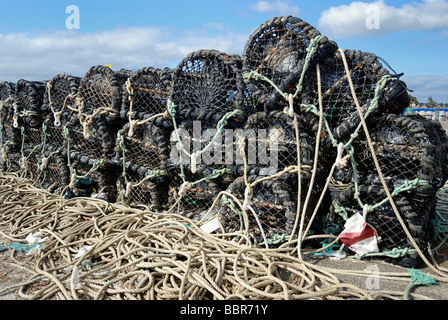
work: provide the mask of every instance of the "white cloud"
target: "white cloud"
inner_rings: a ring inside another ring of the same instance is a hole
[[[66,30],[57,32],[37,33],[22,33],[0,34],[0,81],[16,81],[21,78],[29,80],[47,80],[60,73],[66,73],[82,77],[91,66],[98,65],[111,64],[114,70],[125,68],[133,70],[149,66],[162,68],[167,67],[174,68],[188,53],[202,49],[215,49],[230,54],[241,53],[249,35],[236,34],[229,31],[219,32],[218,28],[192,32],[186,32],[168,28],[147,27],[139,28],[121,28],[113,30],[87,33],[77,30]]]
[[[435,30],[448,27],[448,0],[423,0],[423,3],[411,2],[400,7],[396,7],[389,5],[383,0],[378,0],[374,2],[353,2],[348,5],[343,5],[336,7],[332,7],[322,13],[320,18],[318,24],[322,32],[335,37],[342,37],[365,36],[383,34],[389,34],[401,30]]]
[[[289,15],[298,16],[300,12],[300,9],[296,6],[295,6],[289,1],[275,0],[277,1],[259,1],[251,6],[252,9],[258,12],[263,13],[277,13],[283,15]]]
[[[408,89],[413,90],[410,94],[417,97],[418,101],[422,103],[426,102],[427,98],[430,96],[436,101],[440,103],[448,103],[448,75],[431,75],[409,76],[402,76],[402,80],[406,82]]]

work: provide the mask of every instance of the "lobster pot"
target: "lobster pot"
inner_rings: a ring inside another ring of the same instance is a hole
[[[221,131],[217,127],[217,123],[213,121],[185,119],[179,125],[170,135],[170,147],[169,166],[179,169],[182,165],[186,171],[194,170],[193,158],[189,155],[198,154],[195,158],[198,165],[202,165],[212,170],[217,170],[226,168],[233,164],[235,151],[233,143],[234,143],[233,135],[234,131],[231,126],[225,126]],[[179,146],[183,147],[179,151]]]
[[[119,132],[117,137],[116,150],[118,165],[123,168],[123,173],[119,181],[122,189],[126,191],[126,200],[130,203],[138,205],[139,204],[150,206],[152,210],[159,210],[163,204],[166,204],[168,185],[167,168],[167,164],[169,153],[169,131],[164,128],[162,123],[159,127],[158,123],[166,121],[162,118],[158,118],[148,122],[134,126],[129,123],[124,126]]]
[[[41,150],[29,151],[27,157],[23,159],[24,163],[24,167],[22,169],[22,173],[25,178],[31,180],[34,185],[39,188],[45,189],[51,192],[59,193],[70,183],[70,175],[66,157],[62,155],[61,151],[50,148],[43,151]]]
[[[145,67],[133,73],[129,78],[124,91],[123,102],[123,107],[121,113],[121,117],[124,119],[143,119],[145,116],[159,114],[165,112],[167,108],[167,103],[170,92],[172,70],[168,68],[163,69],[159,69],[151,67]]]
[[[15,100],[15,84],[7,82],[0,82],[0,87],[0,153],[1,170],[8,171],[10,163],[8,158],[11,153],[20,151],[21,134],[19,129],[13,126],[13,115],[14,113],[13,104]]]
[[[369,124],[370,135],[379,164],[384,177],[390,180],[396,185],[401,185],[406,182],[419,180],[425,186],[431,188],[435,191],[443,186],[448,178],[447,171],[447,138],[439,123],[424,119],[419,116],[400,116],[392,114],[384,114],[371,120]],[[365,136],[362,132],[357,140],[353,141],[354,155],[358,177],[358,181],[362,183],[378,173]]]
[[[393,183],[397,187],[406,182],[420,180],[423,184],[416,184],[415,188],[423,190],[431,197],[435,191],[442,187],[448,178],[447,155],[447,135],[439,123],[424,118],[418,115],[400,116],[393,114],[384,114],[380,116],[375,116],[367,121],[368,128],[375,152],[382,172],[385,178]],[[336,170],[333,178],[343,184],[352,184],[356,179],[360,184],[375,180],[379,183],[379,176],[364,131],[362,129],[360,135],[352,143],[355,164],[351,163],[345,167]],[[356,177],[353,171],[356,166]]]
[[[296,17],[290,16],[283,17],[275,17],[265,22],[257,28],[249,38],[244,49],[242,59],[246,83],[258,98],[258,103],[267,111],[278,108],[278,103],[281,97],[271,84],[257,77],[248,76],[250,72],[255,72],[271,81],[283,92],[296,91],[294,87],[305,67],[305,63],[307,55],[307,51],[315,37],[321,36],[320,32],[308,23]],[[330,42],[327,37],[321,37],[317,44],[318,50],[311,58],[309,68],[314,66],[320,60],[337,49],[337,45],[333,42]]]
[[[297,151],[300,150],[300,160],[302,179],[309,182],[313,163],[315,138],[310,136],[300,116],[297,117],[297,132],[292,118],[280,111],[274,111],[270,112],[259,112],[254,114],[249,117],[243,130],[236,130],[235,138],[236,148],[236,163],[241,164],[243,159],[238,159],[240,156],[239,133],[244,137],[246,162],[249,170],[259,169],[257,174],[262,175],[272,175],[285,169],[292,166],[297,166],[299,162]],[[241,170],[236,171],[241,174]],[[298,134],[299,140],[296,139]]]
[[[170,207],[177,202],[179,204],[173,209],[178,213],[193,219],[200,219],[205,215],[212,204],[215,197],[220,191],[224,191],[234,179],[233,169],[233,160],[234,148],[232,135],[230,142],[226,141],[225,125],[222,131],[218,129],[216,121],[206,121],[186,119],[181,122],[176,131],[172,131],[170,142],[170,155],[168,161],[168,171],[170,175],[169,202]],[[185,181],[193,184],[192,188],[187,188],[185,193],[180,192]],[[184,180],[180,177],[185,174]]]
[[[297,192],[292,189],[290,185],[282,181],[265,180],[253,186],[250,206],[246,212],[248,221],[246,221],[240,207],[229,197],[224,194],[221,198],[219,213],[219,219],[226,233],[238,232],[247,230],[250,237],[256,245],[261,245],[265,244],[272,245],[277,243],[286,241],[291,234],[296,216],[297,206]],[[228,188],[226,192],[230,193],[243,203],[245,199],[245,188],[244,177],[237,178]],[[252,182],[260,177],[250,176],[247,181]]]
[[[62,149],[67,149],[67,143],[64,131],[64,127],[71,128],[75,128],[79,127],[79,123],[76,102],[76,97],[80,83],[81,78],[75,77],[65,74],[58,74],[51,79],[47,84],[44,99],[43,108],[46,112],[47,116],[45,120],[46,130],[47,131],[46,144]]]
[[[220,192],[225,190],[225,185],[222,181],[222,177],[213,177],[212,175],[213,171],[208,166],[198,165],[197,172],[192,173],[189,165],[185,165],[185,169],[184,173],[185,177],[185,183],[181,176],[181,171],[178,169],[170,171],[170,177],[168,207],[172,208],[171,212],[184,216],[190,219],[198,221],[206,217],[216,198]],[[184,189],[183,186],[186,183],[193,183],[189,187]]]
[[[350,77],[358,101],[363,113],[364,117],[385,113],[401,114],[410,104],[405,82],[396,79],[388,80],[378,96],[378,105],[370,111],[370,115],[366,115],[376,95],[375,91],[385,76],[390,76],[388,70],[384,68],[377,56],[371,53],[352,50],[339,50],[319,63],[321,92],[324,121],[328,123],[328,127],[335,140],[340,141],[349,140],[350,136],[361,123],[349,81]],[[301,103],[314,105],[319,109],[319,82],[315,67],[310,73],[303,85],[302,94],[297,98]],[[303,113],[313,131],[317,131],[319,117],[307,110]],[[322,146],[328,150],[331,146],[331,141],[327,133]],[[347,74],[344,63],[345,56],[349,73]]]
[[[123,121],[120,117],[120,110],[122,105],[123,87],[131,72],[126,70],[114,71],[109,68],[102,66],[91,67],[81,80],[77,94],[79,112],[78,113],[79,124],[70,129],[71,146],[71,150],[81,152],[86,152],[85,146],[88,145],[96,149],[90,153],[88,157],[104,157],[113,152],[117,132],[122,128]]]
[[[202,50],[193,52],[183,59],[173,72],[170,99],[176,106],[176,116],[180,119],[204,119],[217,121],[225,114],[233,111],[237,109],[244,112],[244,84],[241,72],[241,57],[234,55],[230,55],[214,50]]]
[[[18,119],[17,123],[23,134],[21,139],[24,139],[24,144],[32,148],[40,144],[43,140],[43,136],[42,125],[45,118],[45,112],[42,108],[45,91],[46,86],[44,82],[35,82],[24,80],[19,80],[16,86],[16,107],[14,111],[14,117]]]
[[[382,173],[395,203],[400,209],[400,216],[406,220],[407,227],[423,248],[430,232],[428,221],[435,208],[436,191],[443,186],[447,179],[446,159],[447,139],[439,123],[424,119],[419,116],[400,116],[392,114],[387,114],[370,119],[369,130],[374,150]],[[355,197],[357,184],[360,191],[365,193],[364,198],[360,197],[362,203],[372,206],[376,205],[387,198],[381,182],[365,136],[361,134],[353,143],[354,162],[351,167],[345,168],[346,177],[351,173],[354,185],[341,193],[337,201],[337,207],[354,208],[362,211],[360,204]],[[409,243],[404,231],[394,213],[390,205],[387,201],[368,215],[368,222],[372,224],[383,242],[383,250],[389,250],[396,248],[403,248]]]
[[[374,229],[377,237],[380,252],[384,252],[399,249],[413,248],[413,247],[404,229],[401,225],[389,201],[384,201],[387,197],[384,188],[377,184],[364,184],[358,186],[359,198],[362,204],[377,205],[372,211],[367,213],[366,218],[368,225]],[[423,211],[416,211],[412,203],[403,194],[399,194],[393,199],[399,214],[410,234],[420,248],[425,249],[429,234],[427,226],[428,224],[429,210]],[[343,230],[345,221],[355,214],[363,214],[363,209],[357,199],[355,199],[356,188],[353,186],[340,194],[330,210],[329,220],[340,225]]]

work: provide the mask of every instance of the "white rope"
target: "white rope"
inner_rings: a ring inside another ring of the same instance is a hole
[[[247,210],[251,203],[251,198],[252,200],[253,193],[250,187],[251,186],[246,186],[244,195],[245,195],[244,201],[242,206],[243,210]]]
[[[294,116],[294,109],[293,102],[294,96],[291,94],[289,94],[288,98],[289,108],[287,107],[284,108],[283,112],[289,116],[289,117],[293,118]]]
[[[183,183],[180,187],[178,193],[179,197],[184,197],[188,190],[191,189],[191,183],[187,181]]]

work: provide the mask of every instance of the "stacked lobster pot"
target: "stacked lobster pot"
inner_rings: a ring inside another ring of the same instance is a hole
[[[15,102],[13,105],[13,127],[20,129],[21,135],[20,157],[19,162],[20,172],[21,176],[37,184],[40,178],[39,162],[40,158],[39,155],[42,151],[46,134],[43,124],[45,119],[45,112],[42,108],[46,86],[44,82],[22,80],[17,81],[15,92]]]
[[[358,140],[353,141],[353,170],[345,171],[352,177],[344,177],[353,181],[352,186],[339,195],[331,208],[331,219],[340,224],[355,213],[363,210],[362,206],[367,206],[367,212],[366,221],[374,228],[378,235],[378,243],[382,251],[391,251],[399,249],[404,252],[414,248],[407,234],[408,232],[421,250],[425,253],[428,242],[432,237],[430,226],[430,221],[436,205],[436,194],[448,178],[447,173],[447,155],[448,145],[446,135],[438,122],[425,119],[418,116],[414,117],[405,117],[392,114],[384,114],[373,118],[369,121],[370,138],[377,162],[388,188],[389,192],[393,197],[399,216],[395,214],[381,181],[365,135],[361,133]],[[399,257],[398,263],[410,267],[417,267],[422,260],[412,258],[412,254]]]
[[[2,172],[19,172],[20,167],[18,166],[20,158],[21,136],[20,129],[15,127],[13,118],[14,114],[15,90],[15,84],[8,82],[2,82],[0,85],[0,115],[1,119],[0,128],[0,146],[1,168]]]
[[[33,181],[39,187],[56,190],[67,185],[65,198],[103,193],[108,201],[118,201],[155,211],[176,213],[195,220],[205,220],[215,215],[223,233],[267,247],[283,245],[287,242],[319,248],[339,239],[347,221],[360,214],[376,234],[378,252],[367,252],[392,257],[402,266],[415,267],[421,261],[413,255],[426,251],[426,245],[431,238],[430,222],[435,210],[436,193],[448,180],[448,137],[439,123],[417,116],[400,116],[410,103],[406,85],[389,65],[373,53],[341,49],[307,22],[292,16],[272,18],[259,26],[247,41],[242,56],[226,54],[216,50],[201,50],[190,53],[173,69],[143,68],[134,72],[125,70],[115,71],[103,66],[94,66],[81,78],[60,74],[46,83],[21,80],[16,84],[0,82],[0,158],[3,172],[13,172]]]
[[[168,199],[168,185],[169,181],[166,168],[169,154],[169,137],[172,130],[172,122],[166,113],[171,81],[171,69],[161,69],[146,67],[135,72],[128,78],[124,92],[121,117],[127,122],[118,133],[116,145],[116,156],[117,166],[121,168],[122,175],[118,180],[117,187],[125,201],[134,206],[146,206],[153,211],[160,211],[166,206]]]
[[[106,66],[94,66],[89,69],[80,82],[76,101],[78,122],[64,132],[67,140],[67,158],[71,177],[70,186],[67,190],[66,198],[95,193],[113,202],[116,197],[116,181],[120,171],[112,165],[109,160],[113,155],[117,133],[123,125],[123,121],[120,117],[120,111],[122,104],[123,88],[131,72],[126,70],[114,71]]]
[[[257,113],[250,116],[245,126],[245,132],[255,132],[257,144],[257,154],[269,154],[270,159],[251,165],[250,161],[242,167],[236,167],[237,175],[245,174],[247,179],[237,179],[229,188],[229,193],[239,189],[237,198],[242,202],[249,203],[248,219],[243,226],[237,216],[242,216],[241,212],[236,210],[232,199],[223,196],[222,203],[226,205],[221,212],[221,223],[227,232],[237,231],[244,227],[256,243],[268,245],[286,241],[295,233],[300,215],[309,219],[320,197],[324,180],[319,176],[311,182],[311,174],[314,164],[315,138],[300,115],[300,110],[296,110],[287,102],[295,99],[296,83],[302,80],[304,72],[337,49],[336,44],[321,36],[320,32],[306,22],[296,17],[288,16],[274,18],[262,24],[248,39],[242,56],[244,79],[247,92],[251,92],[251,101]],[[310,57],[307,50],[312,46],[316,46],[316,53]],[[251,141],[247,138],[246,149],[251,155]],[[325,193],[321,203],[328,203],[328,198]],[[282,172],[295,167],[295,171]],[[263,182],[256,183],[257,179]]]
[[[66,129],[76,127],[78,121],[77,114],[76,97],[81,79],[67,74],[58,74],[46,83],[46,90],[42,108],[47,115],[43,125],[43,129],[45,133],[42,149],[40,153],[39,165],[40,179],[39,183],[42,188],[59,193],[70,183],[70,172],[68,167],[67,150]]]
[[[242,203],[246,202],[248,196],[246,192],[250,194],[250,206],[247,206],[248,221],[237,218],[244,215],[241,211],[236,210],[235,204],[232,199],[224,196],[221,200],[220,218],[226,232],[231,233],[245,228],[255,244],[269,246],[288,240],[295,229],[298,212],[306,211],[308,219],[315,208],[322,189],[320,184],[310,185],[314,156],[315,137],[309,135],[301,118],[297,118],[295,124],[293,119],[282,111],[274,110],[270,112],[257,112],[249,117],[244,127],[244,139],[242,140],[246,162],[241,165],[239,160],[234,168],[234,174],[239,177],[228,187],[227,192],[233,194]],[[310,191],[308,203],[304,203]],[[300,167],[300,174],[296,171]],[[242,176],[246,175],[247,180]]]
[[[225,190],[234,179],[232,171],[233,138],[232,134],[236,128],[242,127],[249,111],[244,103],[245,91],[241,71],[241,60],[239,56],[228,55],[216,50],[201,50],[192,53],[185,57],[174,71],[169,105],[168,110],[175,126],[171,138],[170,154],[168,171],[172,177],[169,188],[169,205],[175,212],[196,220],[204,218],[219,192]],[[228,132],[231,140],[228,144],[227,137]],[[231,150],[225,150],[227,145]]]
[[[378,240],[379,249],[382,253],[399,251],[400,255],[395,262],[405,265],[418,262],[407,254],[412,247],[408,233],[421,248],[425,248],[429,235],[428,221],[434,208],[435,191],[446,181],[446,138],[439,124],[430,122],[422,118],[406,119],[399,116],[409,104],[409,97],[405,83],[399,79],[401,75],[391,74],[383,65],[380,58],[371,53],[359,51],[338,49],[319,60],[319,64],[307,71],[304,76],[293,108],[300,113],[308,127],[319,139],[319,173],[325,177],[332,173],[332,178],[347,187],[333,195],[334,201],[327,219],[343,228],[345,222],[354,214],[365,212],[367,221],[375,230]],[[396,203],[396,208],[388,201],[389,193]],[[339,161],[333,168],[334,161],[343,155],[343,161]],[[388,193],[384,188],[383,181],[387,183]],[[362,123],[359,110],[366,122]],[[290,83],[281,88],[291,87]]]

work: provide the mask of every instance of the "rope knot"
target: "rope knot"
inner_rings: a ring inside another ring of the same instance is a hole
[[[180,187],[178,193],[179,197],[181,197],[181,198],[185,196],[186,192],[190,189],[191,189],[192,186],[190,182],[187,181],[183,183]]]
[[[14,113],[13,118],[13,127],[17,129],[19,126],[18,121],[18,117],[19,117],[17,113]]]
[[[199,155],[199,153],[198,151],[191,153],[191,171],[193,174],[197,172],[197,159]]]
[[[76,173],[73,173],[71,176],[70,185],[69,183],[69,188],[73,190],[75,187],[75,181],[77,176]]]
[[[128,198],[130,194],[130,191],[133,186],[132,186],[131,182],[128,182],[126,185],[125,198]]]
[[[248,185],[245,189],[245,198],[242,207],[245,212],[251,204],[251,200],[253,195],[253,191],[251,187],[249,186]]]
[[[337,157],[335,163],[335,167],[338,169],[346,167],[348,163],[348,159],[350,155],[346,155],[345,157],[342,157],[344,150],[344,145],[341,141],[338,146]]]
[[[130,120],[129,125],[129,127],[128,136],[131,137],[133,136],[135,127],[138,125],[138,120]]]
[[[48,162],[49,158],[45,157],[43,157],[41,161],[40,168],[40,170],[45,170],[47,168],[48,164]]]
[[[288,99],[289,104],[289,108],[287,107],[284,108],[283,112],[289,116],[289,117],[293,118],[294,116],[294,111],[293,100],[294,98],[292,94],[289,94]]]
[[[54,126],[56,127],[60,127],[61,125],[61,119],[60,121],[61,117],[62,111],[63,110],[56,112],[54,112]]]

